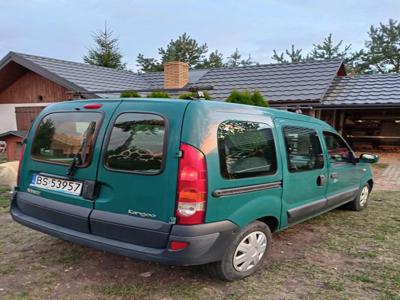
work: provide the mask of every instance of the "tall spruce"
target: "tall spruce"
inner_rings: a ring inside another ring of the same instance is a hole
[[[364,43],[366,48],[363,58],[365,67],[363,71],[365,73],[400,73],[400,23],[390,18],[387,24],[380,23],[378,27],[371,26],[368,33],[370,39]]]
[[[302,49],[297,49],[292,43],[291,50],[287,49],[283,52],[282,53],[278,53],[274,48],[273,52],[273,56],[271,58],[277,62],[278,63],[293,63],[305,61],[308,59],[304,56],[303,58]]]
[[[104,31],[99,31],[93,35],[96,46],[97,47],[89,49],[88,55],[83,57],[84,62],[88,63],[88,64],[106,67],[123,70],[126,69],[126,63],[122,63],[122,55],[119,49],[119,42],[118,38],[113,37],[113,31],[105,24]]]

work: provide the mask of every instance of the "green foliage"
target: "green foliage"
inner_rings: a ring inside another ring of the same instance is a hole
[[[140,98],[141,96],[138,92],[131,90],[133,91],[126,91],[121,93],[120,96],[122,98]]]
[[[175,40],[171,40],[165,49],[161,46],[158,50],[159,55],[161,56],[161,60],[159,61],[153,58],[145,58],[143,54],[139,54],[136,61],[138,66],[142,72],[155,71],[159,71],[163,69],[163,63],[170,61],[179,61],[187,63],[191,69],[201,67],[203,61],[208,50],[208,47],[206,43],[199,45],[197,41],[189,36],[187,33],[184,33]]]
[[[242,53],[241,55],[239,51],[236,47],[236,49],[228,58],[228,62],[227,60],[226,66],[231,67],[247,66],[256,64],[254,63],[256,62],[252,61],[250,54],[247,58],[248,59],[242,59]]]
[[[292,44],[290,52],[287,48],[283,53],[278,53],[274,48],[273,53],[272,59],[279,63],[293,63],[305,61],[308,60],[303,56],[302,51],[302,49],[296,49],[294,45]]]
[[[155,91],[153,92],[148,95],[147,94],[147,98],[170,98],[169,94],[166,92],[159,91]]]
[[[227,99],[226,102],[243,104],[256,106],[267,107],[268,105],[266,101],[260,92],[256,91],[251,94],[249,91],[245,91],[241,92],[237,90],[233,90]]]
[[[261,94],[259,91],[255,91],[251,96],[252,101],[254,106],[268,107],[269,105],[267,101],[265,99]]]
[[[331,32],[324,40],[321,44],[313,44],[314,48],[313,49],[308,56],[312,59],[318,60],[323,59],[334,59],[339,58],[344,59],[349,57],[351,48],[351,44],[345,45],[342,48],[343,40],[341,40],[336,44],[334,44]]]
[[[191,100],[189,99],[197,98],[197,93],[195,92],[187,92],[189,93],[184,93],[179,96],[179,99],[186,99]],[[207,91],[203,91],[205,101],[206,100],[210,100],[212,99],[208,92]]]
[[[363,71],[366,73],[372,73],[376,72],[381,73],[400,73],[400,23],[390,18],[387,24],[380,23],[379,27],[371,26],[368,34],[370,39],[365,44],[366,50],[363,56],[366,66]]]
[[[113,37],[113,31],[108,29],[106,24],[104,31],[100,31],[94,34],[93,37],[96,44],[96,48],[90,48],[88,55],[83,58],[84,62],[89,64],[123,70],[126,69],[126,64],[122,62],[122,55],[120,52],[118,44],[118,39]]]
[[[137,65],[140,69],[140,72],[150,72],[163,71],[163,65],[155,59],[153,58],[145,58],[143,54],[139,54],[136,59]]]
[[[218,68],[223,67],[225,66],[224,62],[224,58],[222,53],[220,53],[217,49],[209,54],[209,57],[205,59],[204,60],[202,63],[197,65],[196,68]]]

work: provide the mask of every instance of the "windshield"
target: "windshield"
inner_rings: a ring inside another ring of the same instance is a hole
[[[93,112],[65,112],[61,113],[53,113],[48,115],[43,118],[37,128],[32,147],[32,157],[36,159],[65,164],[71,164],[76,154],[80,149],[87,130],[89,126],[96,132],[101,118],[101,114]],[[95,134],[91,134],[86,142],[84,149],[85,153],[80,153],[84,160],[81,164],[87,164],[91,156]]]

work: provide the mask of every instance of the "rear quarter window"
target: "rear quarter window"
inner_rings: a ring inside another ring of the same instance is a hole
[[[87,140],[86,151],[85,155],[80,154],[86,159],[82,161],[82,165],[89,163],[97,130],[100,126],[100,122],[102,117],[102,113],[88,112],[58,112],[46,115],[40,122],[36,130],[33,140],[31,154],[32,158],[39,160],[62,164],[70,164],[75,156],[79,151],[86,135]]]
[[[113,126],[109,141],[107,147],[105,157],[105,164],[107,168],[116,170],[125,171],[148,174],[155,174],[160,173],[163,165],[164,155],[165,125],[165,119],[158,115],[143,113],[124,113],[118,116]]]
[[[271,128],[267,125],[263,123],[244,121],[229,120],[220,124],[217,132],[218,138],[218,143],[220,166],[222,176],[227,179],[243,178],[275,174],[277,169],[277,165],[275,148],[275,144]]]

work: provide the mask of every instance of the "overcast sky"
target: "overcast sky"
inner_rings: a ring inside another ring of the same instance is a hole
[[[105,20],[120,39],[120,48],[129,67],[135,69],[135,60],[138,53],[142,53],[146,56],[157,57],[157,47],[164,46],[171,40],[186,32],[200,43],[206,42],[211,50],[218,49],[227,56],[237,48],[244,54],[250,54],[253,59],[261,63],[270,63],[273,49],[280,51],[290,47],[292,43],[305,52],[311,48],[313,43],[320,43],[326,35],[332,33],[335,40],[343,39],[345,43],[352,43],[354,50],[362,47],[370,25],[377,25],[381,22],[387,23],[389,18],[400,19],[400,0],[343,0],[331,1],[309,0],[244,0],[240,1],[228,0],[117,0],[101,1],[87,0],[83,1],[73,0],[0,0],[0,57],[11,51],[40,55],[80,62],[87,51],[93,44],[92,33],[103,28]]]

